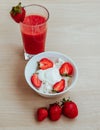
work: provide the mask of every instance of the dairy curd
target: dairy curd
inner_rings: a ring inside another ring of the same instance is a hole
[[[38,89],[40,92],[47,93],[52,93],[53,87],[54,84],[60,81],[62,80],[60,79],[64,79],[65,81],[65,86],[67,87],[70,80],[70,78],[68,77],[62,77],[59,72],[59,69],[61,66],[65,61],[60,58],[59,58],[54,61],[53,59],[53,66],[54,67],[43,70],[41,69],[36,70],[35,74],[36,72],[38,74],[38,78],[42,81],[41,87]]]
[[[44,82],[46,82],[50,84],[51,85],[52,85],[61,80],[62,78],[59,73],[59,71],[54,65],[54,67],[46,69],[47,70],[39,70],[37,71],[39,79]]]

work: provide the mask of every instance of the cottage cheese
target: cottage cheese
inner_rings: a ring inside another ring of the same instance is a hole
[[[62,77],[59,72],[59,69],[61,66],[65,61],[60,58],[58,59],[54,62],[54,64],[52,68],[49,68],[45,70],[41,70],[41,69],[36,71],[36,73],[37,73],[39,78],[42,82],[42,84],[40,88],[39,89],[40,92],[47,93],[52,93],[52,88],[54,84],[58,82],[62,79],[65,79],[65,86],[68,86],[68,82],[70,78],[68,77]]]

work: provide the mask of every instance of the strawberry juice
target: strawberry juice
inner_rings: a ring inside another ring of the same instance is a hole
[[[24,48],[24,50],[27,54],[31,54],[32,55],[40,53],[44,51],[45,49],[45,42],[47,29],[46,22],[46,18],[44,16],[38,15],[30,15],[26,16],[23,22],[24,23],[19,24],[21,25],[21,31]]]

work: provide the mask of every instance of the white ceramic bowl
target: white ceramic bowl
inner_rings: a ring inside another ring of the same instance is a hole
[[[48,51],[46,52],[44,52],[36,55],[31,58],[26,65],[25,70],[25,78],[28,84],[35,92],[44,97],[50,97],[48,98],[55,97],[56,97],[66,93],[67,92],[72,88],[75,87],[75,84],[77,80],[78,76],[78,72],[77,67],[75,63],[72,59],[67,56],[63,54],[58,52]],[[48,58],[52,60],[53,57],[53,59],[56,58],[54,59],[60,58],[64,60],[64,61],[68,61],[72,64],[74,69],[74,73],[72,77],[72,82],[70,86],[63,91],[59,93],[46,94],[46,93],[41,92],[37,89],[35,88],[31,82],[31,80],[30,80],[32,75],[36,70],[37,66],[37,62],[41,59],[43,58]]]

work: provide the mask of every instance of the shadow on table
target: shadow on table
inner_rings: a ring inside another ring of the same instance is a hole
[[[24,72],[25,66],[28,61],[26,61],[24,60],[23,49],[21,46],[13,43],[13,44],[10,43],[9,45],[3,44],[0,45],[0,48],[3,48],[1,49],[0,50],[0,54],[1,58],[0,58],[5,66],[4,66],[6,70],[7,68],[9,74],[7,74],[8,77],[6,78],[9,78],[9,82],[11,82],[11,90],[13,87],[13,93],[14,91],[15,95],[17,95],[18,100],[19,100],[27,106],[27,103],[30,103],[30,105],[32,101],[38,99],[36,98],[41,98],[41,96],[37,95],[28,85],[26,82],[24,75]]]

